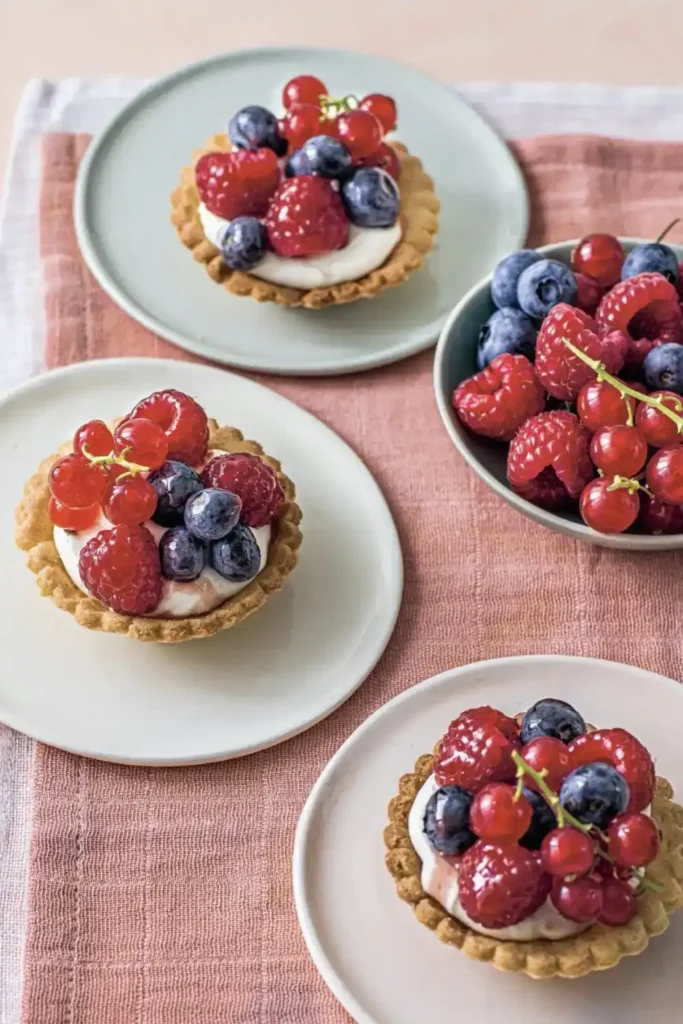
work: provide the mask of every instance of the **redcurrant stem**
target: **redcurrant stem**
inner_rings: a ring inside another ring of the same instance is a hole
[[[350,94],[342,97],[336,97],[324,96],[320,98],[321,114],[321,120],[331,120],[337,117],[341,113],[353,110],[359,106],[359,102],[354,95]]]
[[[664,890],[664,886],[660,883],[654,881],[644,874],[639,876],[639,891],[648,890],[653,892],[660,893]],[[639,894],[637,890],[636,895]]]
[[[680,218],[675,218],[664,230],[656,239],[656,243],[661,243],[674,226],[680,222]]]
[[[619,489],[626,489],[633,495],[640,490],[644,491],[650,498],[654,498],[652,492],[635,478],[628,478],[615,475],[612,483],[608,486],[607,490],[612,491]]]
[[[127,447],[122,453],[118,454],[113,451],[104,456],[94,456],[89,453],[85,444],[80,451],[87,458],[91,465],[118,465],[123,467],[128,472],[121,475],[134,475],[144,472],[149,472],[149,467],[127,461],[126,456],[131,449]]]
[[[521,794],[522,782],[524,775],[529,775],[536,783],[540,791],[553,811],[557,819],[558,827],[563,827],[566,822],[581,831],[587,833],[591,832],[592,826],[579,821],[563,808],[558,797],[548,786],[545,781],[546,769],[539,772],[532,768],[521,756],[518,751],[512,751],[512,758],[517,768],[517,792]]]
[[[561,338],[562,342],[580,359],[594,370],[599,381],[606,381],[616,389],[624,398],[628,396],[652,406],[673,421],[677,426],[679,433],[683,433],[683,417],[679,416],[663,402],[661,398],[655,399],[631,388],[627,385],[606,371],[604,364],[597,360],[590,357],[566,338]],[[683,403],[678,399],[678,408],[683,411]]]

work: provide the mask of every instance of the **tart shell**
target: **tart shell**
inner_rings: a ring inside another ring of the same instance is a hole
[[[386,288],[400,284],[423,263],[425,255],[434,244],[434,236],[438,230],[440,203],[435,193],[432,180],[423,170],[421,162],[400,143],[392,143],[402,164],[400,177],[402,237],[385,262],[378,268],[357,280],[305,290],[276,285],[246,272],[229,270],[219,250],[205,237],[198,214],[200,199],[195,184],[194,168],[197,161],[208,152],[230,151],[231,145],[227,134],[216,134],[209,139],[205,147],[194,154],[193,164],[182,171],[180,184],[171,195],[172,212],[171,219],[183,244],[191,250],[196,261],[203,264],[210,277],[234,295],[248,296],[261,302],[273,302],[283,305],[316,309],[373,297]]]
[[[209,420],[209,447],[231,452],[247,452],[260,456],[276,473],[286,498],[272,526],[272,534],[266,564],[260,573],[242,590],[208,613],[186,618],[153,618],[118,614],[77,588],[63,566],[53,539],[53,528],[48,512],[50,494],[48,480],[50,468],[60,456],[72,450],[70,443],[43,461],[35,475],[26,482],[23,497],[16,511],[16,544],[26,552],[28,566],[35,575],[43,596],[50,597],[59,608],[70,613],[80,625],[88,629],[125,634],[139,641],[172,643],[212,636],[241,622],[264,604],[269,596],[280,590],[284,580],[295,567],[302,538],[299,528],[302,513],[296,503],[294,485],[282,472],[278,461],[266,455],[258,443],[244,439],[239,431],[230,427],[220,427],[215,420]]]
[[[394,880],[399,897],[411,905],[418,921],[432,930],[442,942],[455,946],[471,958],[490,962],[499,969],[525,974],[535,979],[555,977],[575,978],[614,966],[625,956],[638,954],[646,948],[651,938],[661,933],[668,927],[671,913],[683,904],[683,809],[672,800],[673,790],[667,780],[657,777],[651,813],[661,831],[662,838],[659,856],[647,869],[648,877],[662,885],[662,892],[647,891],[638,901],[638,914],[629,924],[615,927],[596,924],[579,934],[563,940],[504,941],[477,933],[456,919],[423,890],[421,882],[421,861],[411,844],[408,827],[408,817],[415,798],[432,771],[433,755],[424,755],[417,760],[413,772],[400,777],[398,794],[389,804],[389,825],[385,828],[386,865]]]

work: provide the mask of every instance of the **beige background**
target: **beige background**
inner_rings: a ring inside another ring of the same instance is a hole
[[[0,154],[5,154],[12,120],[25,80],[34,76],[51,78],[118,73],[153,75],[214,52],[256,45],[295,44],[335,45],[375,52],[405,60],[446,81],[465,80],[512,81],[518,80],[585,81],[624,83],[674,83],[683,81],[683,4],[678,0],[182,0],[0,0]]]

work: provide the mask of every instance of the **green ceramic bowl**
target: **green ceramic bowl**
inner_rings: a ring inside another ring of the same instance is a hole
[[[530,503],[513,492],[506,480],[506,460],[507,446],[474,435],[461,424],[451,405],[451,396],[456,386],[476,371],[476,349],[479,330],[495,308],[490,298],[490,275],[467,293],[451,313],[440,336],[435,355],[434,384],[438,408],[447,431],[457,449],[477,475],[502,498],[524,515],[549,528],[574,538],[603,546],[628,550],[662,550],[683,548],[683,534],[652,536],[629,533],[614,535],[601,534],[587,527],[576,513],[553,513]],[[577,244],[575,240],[538,248],[545,255],[570,265],[571,253]],[[621,239],[627,251],[645,240],[633,238]],[[683,246],[671,246],[683,261]]]

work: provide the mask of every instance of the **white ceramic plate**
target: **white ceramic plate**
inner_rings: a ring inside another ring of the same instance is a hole
[[[558,696],[571,702],[593,723],[630,728],[654,753],[659,772],[669,778],[680,797],[683,793],[679,724],[683,717],[683,686],[661,676],[611,662],[555,656],[536,656],[481,662],[446,672],[408,690],[375,713],[346,742],[325,769],[310,795],[298,826],[294,854],[294,885],[298,917],[310,952],[325,981],[358,1024],[406,1024],[465,1021],[514,1024],[613,1024],[639,1024],[645,1019],[660,1022],[678,1020],[682,990],[680,967],[683,957],[683,912],[639,957],[629,957],[613,969],[578,980],[543,982],[500,972],[445,945],[415,919],[411,908],[397,898],[393,880],[385,868],[382,832],[387,820],[387,805],[403,773],[411,770],[418,755],[429,752],[455,716],[468,707],[489,704],[513,714],[545,696]]]
[[[332,712],[360,685],[381,655],[393,630],[402,592],[402,558],[394,522],[377,484],[356,454],[320,421],[272,391],[243,378],[201,365],[146,359],[120,359],[80,364],[39,378],[0,402],[0,463],[3,467],[3,500],[0,506],[0,553],[4,580],[0,592],[0,720],[45,742],[86,755],[123,762],[162,764],[220,760],[270,746],[302,731]],[[13,511],[26,480],[45,456],[87,419],[120,416],[144,395],[168,386],[190,392],[220,423],[237,426],[283,463],[284,471],[294,479],[304,516],[300,563],[281,592],[244,623],[213,638],[176,645],[143,644],[121,636],[90,632],[42,597],[13,540]]]
[[[520,246],[527,231],[527,200],[522,175],[507,148],[490,127],[450,90],[409,67],[371,55],[324,49],[283,48],[250,50],[218,56],[184,68],[152,85],[126,106],[90,148],[78,180],[75,204],[76,228],[83,255],[101,285],[125,311],[157,333],[200,355],[237,366],[286,374],[329,374],[369,368],[397,360],[433,344],[453,304],[507,252]],[[396,97],[400,118],[398,136],[420,158],[434,179],[443,207],[437,245],[424,267],[405,284],[375,299],[321,311],[285,309],[233,296],[212,282],[179,241],[170,222],[170,194],[177,185],[181,170],[210,135],[225,129],[234,111],[251,102],[280,110],[280,91],[288,79],[302,72],[321,76],[333,95],[382,91]]]

